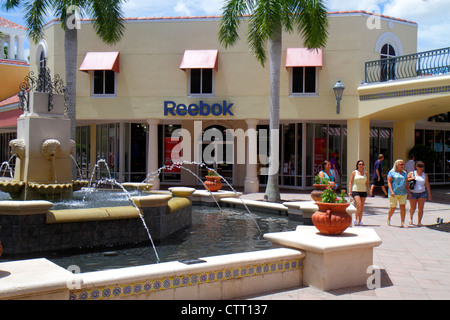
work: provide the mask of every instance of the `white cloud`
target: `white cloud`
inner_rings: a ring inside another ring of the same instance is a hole
[[[448,13],[450,10],[450,0],[361,0],[363,1],[353,0],[346,1],[338,0],[330,0],[326,2],[328,10],[332,11],[353,10],[364,10],[370,12],[374,12],[397,18],[413,21],[418,23],[418,51],[423,51],[441,48],[450,46],[450,42],[448,39],[448,30],[450,30],[450,20]]]
[[[190,16],[192,15],[191,11],[186,5],[184,2],[178,2],[174,8],[174,11],[182,16]]]
[[[418,23],[418,35],[419,51],[431,50],[450,46],[450,42],[448,39],[448,30],[450,30],[450,20],[448,13],[450,10],[450,1],[446,0],[391,0],[384,8],[384,14],[413,21]]]

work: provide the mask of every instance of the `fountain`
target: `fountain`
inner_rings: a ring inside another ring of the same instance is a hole
[[[72,198],[73,190],[81,187],[82,182],[73,183],[71,169],[71,156],[74,152],[75,142],[70,139],[70,120],[67,116],[65,108],[65,89],[58,75],[52,80],[48,68],[46,72],[42,72],[37,80],[31,73],[21,85],[21,107],[23,114],[19,117],[17,127],[17,139],[10,141],[11,153],[16,156],[16,161],[14,178],[9,181],[1,181],[0,190],[9,193],[14,200],[47,200],[52,201]]]
[[[162,239],[191,225],[191,202],[188,197],[193,191],[181,194],[174,189],[173,195],[161,194],[133,197],[128,194],[125,188],[109,176],[107,182],[120,187],[127,195],[132,205],[117,207],[107,207],[76,210],[51,210],[55,202],[65,202],[73,198],[74,192],[92,184],[95,171],[104,160],[96,164],[90,181],[73,181],[72,176],[71,163],[76,143],[70,139],[70,120],[67,116],[65,104],[66,98],[66,90],[59,76],[51,78],[49,68],[35,78],[32,71],[21,86],[20,104],[23,114],[18,118],[17,139],[10,141],[12,153],[16,158],[14,177],[0,179],[0,191],[9,193],[13,201],[1,201],[0,206],[0,224],[4,226],[1,234],[4,254],[25,254],[81,248],[88,248],[151,241],[158,261],[159,259],[152,239]]]

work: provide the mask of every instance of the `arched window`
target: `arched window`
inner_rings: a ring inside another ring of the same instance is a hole
[[[385,60],[387,61],[382,61],[380,71],[380,81],[396,80],[395,79],[395,59],[396,54],[395,50],[393,46],[389,44],[384,44],[381,50],[380,57],[381,60]]]
[[[43,50],[40,55],[39,62],[39,70],[41,74],[41,70],[45,70],[47,66],[47,57],[46,59],[45,54]]]
[[[37,90],[41,92],[46,90],[45,89],[47,84],[46,83],[47,79],[46,78],[46,72],[48,55],[47,46],[45,40],[41,40],[37,45],[36,51],[35,60],[38,70],[38,75],[39,79],[38,86]]]
[[[393,46],[389,44],[385,44],[382,48],[381,53],[381,59],[386,59],[391,58],[396,56],[395,50],[394,50]]]

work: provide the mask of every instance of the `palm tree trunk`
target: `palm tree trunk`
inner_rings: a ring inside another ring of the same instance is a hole
[[[67,23],[65,23],[65,67],[66,75],[67,97],[67,112],[68,116],[71,121],[70,136],[72,140],[76,141],[76,83],[77,61],[77,51],[78,46],[77,39],[77,29],[73,28],[71,29],[67,27]],[[76,165],[72,161],[72,176],[74,180],[76,180],[77,172]],[[77,159],[76,155],[74,159]],[[76,147],[75,150],[76,153]]]
[[[280,79],[281,65],[282,43],[282,30],[280,25],[279,31],[275,37],[269,41],[270,61],[270,85],[271,89],[270,98],[270,156],[268,181],[265,194],[267,196],[267,200],[271,202],[280,202],[281,200],[278,181],[279,175],[279,134],[280,100]]]

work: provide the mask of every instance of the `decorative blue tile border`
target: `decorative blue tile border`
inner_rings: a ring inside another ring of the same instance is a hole
[[[72,291],[70,294],[70,300],[101,300],[113,298],[126,297],[146,293],[196,285],[215,282],[242,278],[274,273],[298,270],[302,268],[302,260],[295,260],[291,261],[283,261],[249,266],[195,274],[192,274],[156,280],[152,280],[129,284],[90,289],[91,290]]]
[[[380,93],[363,95],[360,96],[360,101],[364,101],[380,99],[394,98],[398,97],[413,96],[430,94],[439,93],[443,93],[450,92],[450,86],[441,86],[443,87],[425,88],[408,90],[391,92]]]

